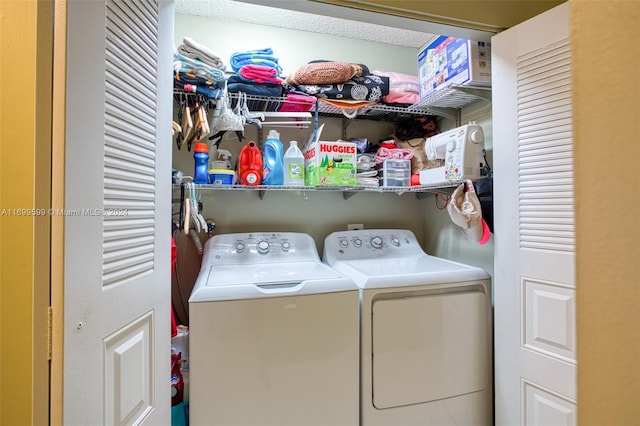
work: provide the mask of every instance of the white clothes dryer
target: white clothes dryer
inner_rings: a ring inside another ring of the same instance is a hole
[[[358,397],[359,393],[359,295],[358,288],[352,281],[321,262],[315,243],[309,235],[298,233],[245,233],[213,236],[205,245],[201,270],[189,300],[190,332],[190,425],[357,425],[359,421]]]
[[[428,255],[423,251],[413,233],[407,230],[374,229],[331,233],[324,241],[323,261],[342,274],[352,278],[361,290],[361,424],[365,426],[436,425],[491,425],[493,421],[492,370],[492,326],[490,276],[482,269]]]

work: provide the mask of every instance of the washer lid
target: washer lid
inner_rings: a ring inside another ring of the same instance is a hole
[[[374,288],[447,283],[489,279],[488,273],[480,268],[428,255],[405,258],[369,259],[360,259],[340,261],[335,262],[332,267],[339,272],[351,278],[362,288]]]
[[[233,265],[215,265],[210,267],[206,286],[212,287],[217,286],[234,286],[248,283],[255,284],[267,284],[285,282],[297,282],[310,279],[321,280],[340,278],[342,276],[325,265],[318,262],[294,262],[290,263],[270,263],[246,265],[241,266]]]
[[[191,296],[188,302],[200,302],[207,301],[289,296],[357,290],[358,288],[352,280],[345,277],[324,264],[317,262],[291,262],[289,263],[269,263],[239,266],[235,265],[215,265],[201,271]]]

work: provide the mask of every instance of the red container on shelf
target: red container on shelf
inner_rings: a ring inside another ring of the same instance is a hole
[[[254,141],[251,141],[242,148],[239,154],[237,165],[238,178],[239,182],[243,185],[255,186],[261,184],[263,162],[262,161],[262,154]]]

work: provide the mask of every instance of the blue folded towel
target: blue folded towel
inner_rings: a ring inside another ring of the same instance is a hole
[[[282,67],[278,64],[278,58],[273,56],[273,50],[269,47],[264,49],[250,50],[249,51],[237,52],[231,55],[230,61],[233,71],[238,72],[241,67],[245,65],[262,65],[271,67],[276,69],[279,75],[282,71]]]

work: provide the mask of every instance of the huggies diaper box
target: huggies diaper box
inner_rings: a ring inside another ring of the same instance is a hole
[[[453,37],[439,36],[419,52],[417,57],[418,61],[419,95],[421,100],[433,93],[452,84],[457,85],[464,85],[491,86],[491,44],[487,43]]]
[[[357,155],[356,143],[338,141],[334,142],[324,141],[313,141],[306,146],[303,152],[305,160],[305,186],[355,186],[357,167],[356,165]]]

